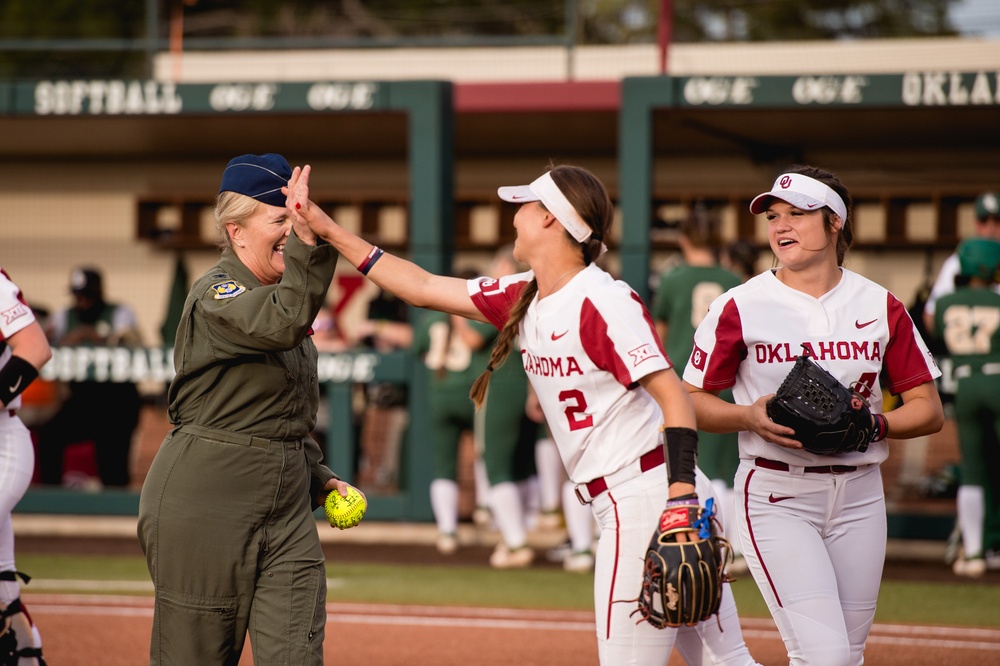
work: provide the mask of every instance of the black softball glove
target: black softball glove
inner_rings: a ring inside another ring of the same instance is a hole
[[[714,511],[713,500],[709,499],[704,508],[700,507],[696,497],[688,500],[669,501],[647,550],[642,584],[636,611],[640,618],[661,629],[666,627],[693,626],[717,613],[721,602],[722,584],[727,578],[724,570],[732,555],[728,541],[719,535],[718,523],[713,520]],[[689,541],[677,542],[677,534],[688,534]]]
[[[797,359],[776,393],[766,404],[766,412],[773,422],[793,428],[795,432],[791,437],[801,442],[805,449],[816,454],[829,455],[853,451],[866,451],[877,427],[866,402],[860,394],[844,386],[828,372],[810,359],[806,354],[801,354]]]

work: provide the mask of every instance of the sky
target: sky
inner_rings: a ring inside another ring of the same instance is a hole
[[[963,0],[951,6],[951,18],[956,28],[965,35],[974,36],[1000,37],[1000,0]]]

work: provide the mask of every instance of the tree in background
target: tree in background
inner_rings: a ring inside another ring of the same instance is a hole
[[[375,38],[501,36],[516,37],[576,34],[582,43],[655,42],[663,0],[576,0],[574,7],[569,0],[348,0],[332,3],[316,3],[310,0],[288,0],[278,3],[268,0],[245,0],[236,3],[223,0],[199,0],[185,12],[189,36],[207,30],[219,35],[231,31],[246,35],[310,35]],[[949,6],[958,0],[672,0],[675,41],[765,41],[769,40],[859,38],[947,35],[954,32],[947,16]],[[578,21],[576,28],[567,28],[568,19]]]
[[[706,39],[717,41],[761,41],[944,36],[954,34],[948,15],[948,9],[956,0],[673,0],[675,8],[675,36],[678,41],[699,41]]]
[[[147,24],[155,25],[159,48],[164,48],[172,22],[181,19],[184,40],[240,38],[245,39],[282,38],[281,48],[295,47],[295,39],[329,40],[325,46],[422,44],[537,43],[611,44],[656,42],[662,6],[671,6],[673,42],[714,42],[939,36],[955,34],[947,10],[960,0],[667,0],[445,0],[343,0],[321,3],[310,0],[130,0],[5,0],[0,7],[0,78],[144,77],[148,67],[145,41]],[[95,41],[72,46],[68,40],[123,40],[115,44],[105,41],[99,50]],[[57,40],[41,48],[25,44],[23,40]],[[147,21],[147,6],[155,7],[155,21]]]
[[[59,40],[138,39],[145,36],[145,6],[141,0],[126,2],[118,0],[3,0],[0,4],[0,40]],[[14,50],[10,45],[0,48],[0,79],[39,79],[78,76],[144,76],[144,53],[140,50],[119,49],[84,52],[57,47],[53,44],[44,50]]]

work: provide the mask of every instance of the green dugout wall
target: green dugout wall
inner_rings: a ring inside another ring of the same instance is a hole
[[[657,191],[672,186],[654,177],[655,161],[693,164],[703,159],[727,159],[723,171],[691,176],[702,190],[737,203],[741,231],[753,230],[753,219],[743,206],[783,167],[796,162],[815,162],[849,176],[855,201],[874,202],[883,207],[886,227],[879,240],[855,242],[858,250],[894,249],[951,251],[957,242],[956,208],[967,204],[982,190],[996,187],[993,177],[1000,136],[996,130],[997,109],[1000,104],[1000,76],[994,71],[912,71],[895,74],[841,74],[786,76],[633,77],[622,80],[618,132],[619,202],[623,216],[621,259],[623,277],[646,298],[649,294],[650,234]],[[907,227],[905,206],[924,199],[935,209],[933,235],[920,237]]]
[[[453,84],[439,81],[224,84],[174,84],[151,81],[40,81],[34,82],[0,83],[0,115],[58,120],[68,118],[144,118],[148,123],[188,114],[191,118],[283,115],[282,123],[298,117],[327,114],[334,123],[338,113],[401,113],[406,115],[406,156],[409,167],[409,257],[435,274],[450,272],[453,252]],[[403,352],[386,354],[354,353],[320,355],[320,376],[327,389],[331,421],[326,455],[331,468],[350,481],[355,467],[351,385],[371,381],[387,381],[420,386],[426,381],[425,369]],[[426,391],[410,390],[409,399],[410,420],[403,445],[400,465],[401,489],[398,495],[370,497],[368,515],[375,520],[426,520],[432,518],[427,488],[432,477]],[[18,512],[37,513],[134,515],[138,511],[138,492],[106,490],[99,493],[32,487],[17,507]],[[109,359],[123,350],[107,350],[105,355],[89,353],[81,365],[77,357],[80,350],[60,349],[43,373],[53,379],[82,366],[90,376],[109,381],[172,377],[170,350],[148,349],[131,351],[126,377],[115,377],[108,370]]]

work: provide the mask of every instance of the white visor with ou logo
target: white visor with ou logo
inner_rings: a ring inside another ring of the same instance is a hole
[[[755,214],[763,213],[767,209],[769,198],[776,198],[792,205],[802,210],[810,211],[825,207],[829,207],[845,224],[847,220],[847,208],[842,198],[834,190],[824,183],[810,177],[800,174],[787,173],[779,176],[775,181],[770,191],[760,194],[753,199],[750,205],[750,211]]]

